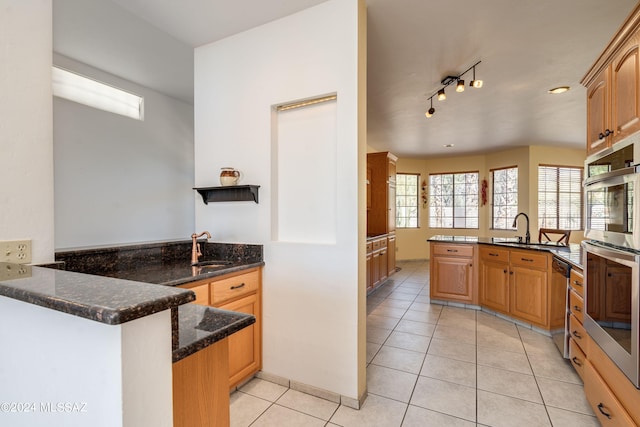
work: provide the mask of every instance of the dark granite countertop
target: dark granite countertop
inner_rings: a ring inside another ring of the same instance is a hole
[[[196,299],[192,291],[112,278],[94,276],[48,268],[4,263],[0,263],[0,295],[103,323],[113,325],[120,324],[185,304]]]
[[[218,266],[205,265],[201,267],[190,266],[191,241],[174,241],[106,247],[86,248],[56,252],[56,260],[64,263],[64,268],[97,276],[102,276],[103,280],[125,279],[143,282],[154,288],[165,289],[188,283],[207,279],[264,265],[262,245],[204,242],[200,242],[202,254],[200,264],[217,264]],[[184,304],[172,310],[172,329],[173,363],[178,361],[254,323],[256,318],[252,315],[193,304]]]
[[[173,350],[172,359],[174,363],[254,323],[256,319],[253,315],[224,310],[195,304],[186,304],[178,308],[178,327],[173,327]]]
[[[578,244],[571,244],[568,246],[558,245],[553,243],[533,244],[528,244],[521,243],[515,238],[464,236],[435,235],[428,239],[429,242],[463,243],[468,244],[476,244],[491,245],[518,249],[542,251],[548,252],[578,268],[583,269],[582,262],[582,247]]]

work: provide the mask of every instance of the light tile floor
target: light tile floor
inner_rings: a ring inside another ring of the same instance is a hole
[[[569,363],[562,358],[551,339],[526,328],[480,311],[430,304],[428,282],[428,262],[400,262],[401,271],[367,298],[367,374],[368,396],[360,411],[256,378],[231,395],[231,423],[232,427],[285,426],[403,427],[426,426],[527,426],[587,427],[600,425],[585,400],[581,381]]]

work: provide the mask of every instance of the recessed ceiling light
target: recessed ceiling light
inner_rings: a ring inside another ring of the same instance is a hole
[[[558,94],[566,92],[571,89],[570,88],[569,86],[562,86],[554,88],[553,88],[548,91],[548,93],[553,94]]]
[[[454,147],[454,144],[444,144],[443,147],[447,148],[451,148]]]

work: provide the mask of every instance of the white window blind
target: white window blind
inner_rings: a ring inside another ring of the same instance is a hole
[[[556,229],[579,230],[583,229],[583,198],[582,185],[583,169],[578,167],[569,167],[546,165],[540,165],[538,169],[538,209],[539,227]]]

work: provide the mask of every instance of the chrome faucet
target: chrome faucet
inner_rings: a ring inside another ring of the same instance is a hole
[[[211,238],[210,232],[206,231],[201,232],[203,233],[198,234],[194,233],[191,235],[192,241],[192,246],[191,265],[193,266],[197,264],[199,258],[202,254],[200,248],[200,243],[197,243],[197,238],[201,237],[205,235],[207,236],[207,240]]]
[[[529,218],[526,213],[520,212],[515,217],[512,226],[513,228],[517,228],[517,220],[520,215],[524,216],[526,220],[526,229],[525,242],[526,244],[530,244],[531,239],[530,234],[529,222]]]

